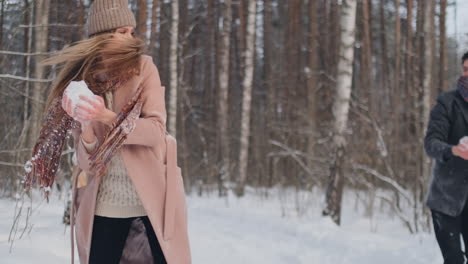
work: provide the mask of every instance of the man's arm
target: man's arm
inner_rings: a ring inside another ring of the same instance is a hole
[[[448,138],[450,131],[451,125],[452,125],[448,114],[448,110],[439,97],[436,104],[431,111],[428,125],[426,135],[424,141],[424,147],[427,153],[430,157],[440,161],[441,162],[446,162],[454,157],[454,154],[452,150],[453,145],[448,144]]]

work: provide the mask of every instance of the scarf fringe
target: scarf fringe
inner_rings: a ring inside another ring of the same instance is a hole
[[[26,176],[23,183],[24,189],[29,189],[37,184],[43,191],[47,200],[60,164],[61,154],[67,138],[69,137],[69,130],[80,125],[74,119],[67,115],[61,106],[61,96],[53,101],[43,121],[39,136],[39,139],[34,146],[31,159],[25,163]]]

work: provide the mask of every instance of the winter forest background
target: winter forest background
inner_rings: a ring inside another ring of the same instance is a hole
[[[456,35],[447,34],[447,13],[457,11],[457,1],[436,0],[182,0],[129,0],[137,19],[137,33],[147,41],[147,53],[153,57],[166,90],[169,131],[177,137],[179,159],[186,191],[192,202],[209,203],[202,197],[212,197],[209,202],[247,199],[278,200],[278,217],[292,215],[301,219],[311,213],[327,217],[337,224],[346,225],[341,212],[356,211],[353,217],[360,219],[371,219],[392,218],[407,234],[430,233],[432,228],[429,211],[423,205],[430,178],[431,163],[423,149],[423,139],[430,110],[440,92],[450,89],[461,70],[461,58],[465,45]],[[28,159],[39,131],[44,103],[55,74],[54,69],[40,67],[36,64],[53,52],[84,38],[87,11],[92,0],[1,0],[0,44],[0,197],[5,201],[12,201],[20,191],[24,162]],[[67,197],[72,168],[73,147],[71,140],[63,157],[54,192]],[[1,212],[9,221],[13,208]],[[291,262],[281,261],[277,263],[313,263],[308,261]],[[436,247],[431,243],[432,254],[437,256]],[[335,261],[329,263],[354,263]]]

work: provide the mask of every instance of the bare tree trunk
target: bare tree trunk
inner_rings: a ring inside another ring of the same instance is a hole
[[[396,145],[402,143],[400,142],[401,126],[401,115],[400,111],[401,99],[401,95],[404,91],[404,89],[401,89],[401,60],[402,62],[401,49],[402,43],[401,38],[401,34],[400,7],[400,0],[395,0],[395,22],[394,31],[395,37],[394,52],[395,62],[394,70],[393,74],[394,74],[392,86],[391,99],[392,97],[391,103],[393,110],[393,125],[392,129],[395,135],[392,139],[393,142],[390,145],[391,148]],[[393,151],[392,160],[395,166],[401,166],[401,155]]]
[[[440,14],[439,23],[440,21],[439,28],[440,32],[439,37],[440,44],[439,45],[440,52],[439,59],[439,70],[440,68],[439,76],[440,80],[439,87],[439,92],[446,91],[448,88],[449,90],[447,76],[448,65],[447,60],[446,37],[446,18],[447,0],[440,0]]]
[[[147,21],[148,17],[147,4],[147,0],[138,0],[138,4],[137,29],[141,38],[146,42],[147,36]]]
[[[412,111],[413,106],[414,107],[412,99],[414,98],[413,83],[413,49],[413,31],[412,24],[413,18],[412,20],[413,4],[413,0],[406,0],[407,4],[407,22],[408,20],[406,34],[406,59],[405,64],[406,62],[405,77],[405,87],[406,89],[405,94],[408,95],[403,97],[404,106],[412,108],[410,111],[405,111],[407,114],[406,121],[405,125],[410,124],[409,120],[411,120],[411,116],[414,111]],[[404,129],[408,134],[405,135],[405,138],[410,135],[408,129]]]
[[[34,2],[30,5],[28,0],[24,0],[25,9],[24,16],[24,24],[30,27],[25,27],[24,32],[24,52],[29,53],[31,52],[32,48],[33,13],[34,11]],[[26,95],[24,98],[23,127],[23,132],[27,125],[29,108],[29,99]],[[24,56],[24,67],[25,77],[28,78],[30,77],[30,68],[31,56]],[[31,82],[25,82],[25,94],[29,96],[30,90],[30,86]],[[21,143],[20,143],[18,147],[26,147]],[[24,140],[24,136],[21,141],[21,137],[18,142],[23,142]],[[21,134],[24,135],[24,133]]]
[[[424,55],[425,50],[424,49],[425,45],[424,41],[426,36],[425,33],[425,26],[426,20],[424,16],[426,11],[425,8],[426,6],[425,1],[417,0],[417,8],[416,29],[417,31],[415,35],[415,66],[417,73],[414,77],[416,89],[419,87],[422,91],[423,82],[424,78],[424,64],[423,66],[425,60]]]
[[[170,65],[169,61],[170,51],[170,30],[171,26],[169,22],[170,22],[170,15],[167,14],[170,9],[170,2],[159,1],[159,34],[157,35],[158,39],[159,45],[157,52],[157,59],[158,65],[161,70],[160,75],[162,83],[170,83]],[[169,95],[169,90],[165,92]],[[166,88],[170,90],[170,87]]]
[[[220,169],[218,187],[220,196],[226,195],[225,181],[230,181],[230,161],[229,156],[230,150],[229,146],[228,115],[229,102],[228,98],[229,78],[229,73],[230,37],[231,31],[232,11],[231,0],[225,0],[223,10],[223,28],[221,34],[220,60],[219,79],[218,121],[219,129],[219,141],[218,145],[220,149],[219,156]]]
[[[204,73],[201,79],[203,84],[201,102],[200,102],[205,112],[201,121],[200,119],[201,126],[213,128],[211,131],[206,131],[208,137],[216,137],[219,130],[216,129],[217,123],[216,111],[212,111],[217,108],[217,87],[219,83],[217,75],[217,66],[216,33],[218,25],[218,15],[216,11],[218,1],[212,0],[208,0],[203,3],[204,6],[206,3],[204,27],[202,40],[203,44],[202,59],[199,65],[200,71]],[[205,144],[203,144],[203,150],[206,155],[204,158],[207,170],[203,175],[203,181],[208,182],[214,180],[219,184],[220,174],[217,161],[219,154],[219,150],[218,146],[220,142],[217,140],[208,140],[204,137]]]
[[[386,22],[387,24],[385,13],[385,0],[380,0],[379,6],[380,26],[381,58],[381,72],[382,86],[384,93],[384,98],[389,99],[391,94],[391,90],[389,90],[390,86],[388,84],[389,65],[388,54],[387,42],[386,33],[387,35],[386,28]],[[391,104],[387,104],[385,106],[387,107]]]
[[[241,126],[239,164],[239,179],[236,194],[241,197],[244,193],[244,190],[247,177],[248,154],[249,148],[250,125],[251,109],[251,102],[254,66],[254,58],[255,36],[256,25],[255,21],[256,15],[256,0],[249,0],[248,7],[247,29],[246,34],[246,46],[244,59],[245,59],[243,80],[242,85],[243,89]]]
[[[5,0],[1,0],[1,4],[0,19],[0,48],[3,48],[3,32],[4,16],[4,12]]]
[[[396,103],[398,100],[399,89],[401,78],[400,80],[401,68],[401,26],[399,8],[400,10],[400,0],[395,0],[395,31],[395,60],[394,81],[394,89],[393,94],[395,97],[395,99],[392,105],[396,105]]]
[[[289,1],[287,5],[287,27],[285,37],[284,57],[285,68],[280,71],[286,75],[282,78],[284,94],[284,102],[285,116],[284,124],[292,128],[298,127],[303,121],[298,118],[299,109],[305,108],[304,104],[299,105],[298,98],[307,98],[306,90],[303,87],[307,86],[300,83],[300,75],[303,71],[301,65],[301,50],[302,44],[299,37],[300,33],[301,18],[301,1]],[[288,177],[290,181],[296,186],[300,186],[300,174],[299,167],[295,165],[295,161],[289,157],[282,160],[290,175],[294,175],[294,177]],[[298,150],[306,145],[299,141],[304,137],[298,137],[296,133],[292,130],[286,130],[284,134],[284,139],[290,147]],[[296,87],[293,89],[288,89],[288,87]]]
[[[422,170],[422,174],[419,179],[418,183],[420,187],[419,201],[423,203],[424,196],[427,192],[427,182],[429,181],[431,168],[431,161],[423,150],[423,144],[422,139],[424,136],[428,123],[431,104],[431,95],[433,90],[434,80],[435,47],[435,20],[434,22],[436,0],[426,0],[425,5],[424,41],[424,56],[425,60],[424,65],[424,72],[422,104],[422,122],[420,139],[420,147],[419,147],[421,155]],[[429,212],[427,212],[427,208],[425,208],[426,216],[426,226],[429,226],[430,221]]]
[[[267,117],[266,124],[268,133],[265,144],[266,144],[267,153],[273,153],[273,148],[270,140],[275,140],[276,133],[274,127],[277,118],[276,111],[277,100],[276,93],[276,85],[274,81],[273,68],[274,55],[273,46],[273,34],[272,17],[273,11],[272,0],[264,0],[264,24],[263,22],[264,29],[263,35],[264,41],[263,40],[264,47],[264,69],[265,89],[267,92]],[[267,180],[267,186],[271,187],[274,181],[277,177],[278,171],[276,168],[275,163],[276,157],[267,156],[267,172],[269,176]]]
[[[372,58],[372,51],[370,27],[371,27],[370,20],[369,0],[362,0],[362,21],[363,31],[362,35],[363,43],[361,50],[362,61],[361,70],[361,84],[364,94],[361,96],[367,100],[366,103],[370,109],[370,113],[373,113],[374,108],[372,94],[373,94],[371,82],[372,78],[372,64],[371,66]]]
[[[310,155],[315,152],[314,146],[316,141],[317,129],[317,94],[320,66],[319,68],[318,40],[319,36],[318,31],[319,22],[317,18],[318,16],[318,1],[311,0],[309,3],[309,52],[308,64],[309,72],[307,82],[308,91],[307,96],[308,112],[307,116],[309,121],[309,131],[307,151]],[[308,158],[308,167],[312,168],[312,159]]]
[[[151,55],[153,56],[154,51],[156,42],[157,34],[158,34],[157,29],[157,25],[158,19],[157,15],[158,7],[158,0],[153,0],[153,3],[151,13],[152,14],[151,19],[151,26],[150,33],[151,31],[150,37],[149,50]]]
[[[33,22],[34,0],[30,5],[29,0],[24,0],[25,9],[23,23],[31,27],[25,27],[24,34],[24,47],[23,49],[25,53],[31,53],[32,47],[32,32],[33,28],[32,26]],[[29,116],[29,107],[30,101],[28,96],[24,96],[23,101],[23,108],[22,127],[21,132],[16,143],[15,149],[22,149],[26,148],[27,138],[29,130],[30,125]],[[26,78],[30,78],[31,73],[30,70],[31,60],[31,56],[25,56],[23,61],[24,65],[23,69]],[[27,158],[27,156],[31,153],[18,151],[15,155],[14,159],[16,164],[20,164],[24,162]],[[25,82],[24,94],[29,95],[31,82]],[[14,182],[13,178],[11,182]]]
[[[337,65],[339,58],[339,51],[341,43],[340,42],[340,18],[341,13],[340,12],[340,6],[337,0],[331,0],[330,7],[330,21],[329,25],[330,25],[329,44],[330,54],[331,54],[330,58],[332,62],[330,66],[332,76],[336,76],[337,72]]]
[[[245,9],[244,4],[246,0],[239,0],[238,2],[238,6],[237,10],[238,12],[239,24],[238,29],[239,27],[238,34],[238,41],[239,49],[242,53],[245,49],[246,42],[245,44],[246,36],[246,16],[244,11]],[[244,61],[241,59],[239,67],[241,69],[243,69],[245,65],[243,65]]]
[[[31,106],[30,126],[28,136],[28,142],[27,146],[33,147],[32,146],[38,137],[44,105],[41,101],[45,102],[47,95],[47,85],[37,81],[33,86]],[[48,48],[48,30],[49,10],[50,0],[37,0],[35,4],[36,9],[35,16],[35,25],[45,25],[40,27],[36,27],[35,38],[34,45],[35,43],[35,52],[46,53]],[[35,68],[34,70],[35,78],[43,79],[45,75],[45,68],[38,65],[40,61],[44,59],[45,55],[39,55],[35,57]]]
[[[170,83],[169,106],[169,112],[168,116],[169,126],[168,132],[175,136],[176,136],[177,112],[177,100],[178,78],[177,64],[178,52],[178,41],[179,13],[179,9],[178,0],[173,0],[171,3],[171,26],[170,37],[171,41],[170,52],[170,57],[169,61],[170,67]]]
[[[338,73],[335,100],[333,106],[333,110],[334,122],[333,126],[332,159],[330,163],[330,171],[329,182],[326,195],[326,207],[323,212],[323,215],[329,215],[336,224],[340,226],[341,216],[341,204],[344,182],[343,167],[346,141],[345,136],[345,131],[347,127],[352,83],[353,63],[357,5],[356,0],[343,0],[341,6],[341,15],[340,19],[341,25],[341,41],[340,56],[338,62]]]
[[[77,23],[80,25],[78,34],[80,39],[84,37],[85,21],[85,8],[83,0],[78,0],[78,14]]]

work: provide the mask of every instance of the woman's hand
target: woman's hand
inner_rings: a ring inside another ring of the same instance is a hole
[[[79,120],[88,121],[101,121],[106,109],[103,98],[94,94],[91,98],[87,96],[81,95],[79,97],[81,101],[77,102],[76,108],[74,112],[75,117]]]
[[[110,110],[105,107],[104,100],[99,96],[94,95],[95,98],[90,98],[86,96],[80,96],[80,98],[83,102],[78,103],[75,112],[78,118],[87,121],[100,121],[106,125],[111,126],[112,122],[117,118],[117,114]]]
[[[106,125],[110,126],[117,116],[117,114],[110,110],[105,107],[104,101],[102,97],[95,95],[91,99],[90,97],[81,95],[80,97],[81,101],[77,103],[77,104],[74,110],[73,105],[70,98],[64,92],[62,100],[62,107],[68,115],[77,120],[84,125],[88,125],[92,121],[100,121]]]
[[[73,109],[73,103],[71,99],[67,95],[67,93],[63,93],[62,102],[61,101],[62,107],[68,115],[77,120],[81,123],[88,123],[94,120],[98,120],[102,117],[103,113],[106,109],[105,107],[104,100],[99,96],[94,95],[91,99],[87,96],[82,95],[79,97],[81,101],[76,104],[75,109]]]
[[[78,116],[74,113],[73,108],[72,100],[68,97],[66,93],[64,93],[61,101],[62,107],[66,112],[68,115],[77,120],[81,123],[81,127],[82,131],[81,136],[84,141],[88,143],[91,142],[95,142],[97,139],[92,128],[90,120],[84,119],[83,119],[79,116]]]
[[[70,117],[73,117],[73,112],[72,105],[71,101],[66,94],[67,93],[63,93],[63,95],[61,103],[62,107],[65,111]]]

